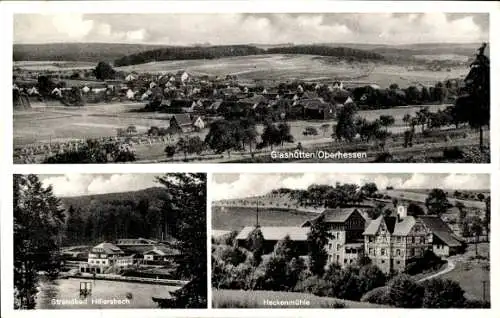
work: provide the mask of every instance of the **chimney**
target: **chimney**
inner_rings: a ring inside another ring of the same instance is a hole
[[[397,209],[398,221],[400,221],[404,219],[407,215],[406,207],[400,204],[401,205],[398,205]]]

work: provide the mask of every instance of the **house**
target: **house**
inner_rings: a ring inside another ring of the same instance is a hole
[[[128,82],[137,80],[137,75],[132,73],[133,74],[130,74],[125,77],[125,81],[127,81]]]
[[[202,116],[197,116],[193,121],[192,125],[196,128],[195,129],[201,130],[205,128],[205,123],[201,117]]]
[[[307,238],[310,228],[308,227],[285,227],[265,226],[259,228],[264,239],[264,255],[272,252],[277,242],[284,239],[287,236],[289,236],[299,254],[302,255],[307,255],[308,251],[307,242]],[[250,235],[255,228],[254,226],[247,226],[240,231],[236,238],[237,245],[247,248],[248,240]]]
[[[445,257],[462,252],[465,246],[465,245],[461,238],[454,234],[452,230],[439,216],[428,215],[418,217],[432,232],[433,237],[432,240],[432,249],[434,253],[438,256]]]
[[[88,273],[96,273],[98,274],[102,273],[109,267],[116,265],[117,261],[121,263],[125,264],[122,258],[125,254],[124,251],[117,246],[111,243],[104,242],[97,245],[92,248],[88,255],[88,263],[82,263],[80,267],[80,271]]]
[[[180,253],[178,250],[170,248],[166,246],[162,245],[157,245],[155,246],[149,250],[143,253],[144,257],[144,261],[157,261],[165,262],[173,259],[180,255]]]
[[[169,129],[174,133],[183,133],[192,131],[194,129],[193,124],[191,118],[188,114],[175,114],[171,117],[170,122],[170,124]]]
[[[363,233],[365,228],[366,220],[360,208],[351,207],[347,208],[325,209],[318,217],[322,217],[324,222],[328,224],[329,232],[332,235],[327,244],[326,248],[328,256],[328,264],[337,264],[343,267],[356,264],[357,262],[364,254]],[[315,220],[303,222],[302,227],[309,228]]]
[[[423,256],[425,251],[432,249],[433,234],[430,228],[421,219],[406,215],[406,210],[403,206],[398,206],[396,215],[387,216],[381,215],[376,219],[371,221],[363,233],[365,248],[365,254],[371,259],[373,264],[380,268],[384,273],[397,272],[403,272],[406,268],[408,264]]]
[[[330,103],[326,103],[320,99],[307,99],[298,101],[297,105],[302,106],[303,108],[304,119],[316,119],[323,120],[330,119],[334,118],[336,114],[335,107]]]

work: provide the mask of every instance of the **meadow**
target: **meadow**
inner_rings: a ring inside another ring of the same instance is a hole
[[[433,85],[437,82],[452,78],[462,77],[466,75],[468,70],[466,67],[456,67],[448,70],[438,71],[423,70],[411,71],[406,65],[390,65],[385,63],[365,62],[350,63],[343,61],[333,61],[327,58],[310,55],[277,55],[273,54],[223,58],[211,60],[186,60],[154,62],[128,66],[120,67],[116,69],[127,72],[131,71],[154,73],[176,72],[182,69],[194,75],[224,76],[228,74],[236,75],[241,79],[271,81],[278,81],[328,79],[332,80],[337,79],[347,81],[351,80],[377,84],[383,87],[387,87],[394,82],[403,88],[418,83],[428,83]]]
[[[246,226],[250,226],[256,223],[256,208],[246,207],[212,207],[212,228],[219,230],[240,230]],[[314,212],[309,212],[286,209],[279,209],[259,208],[259,224],[262,226],[299,226],[304,222],[317,216],[318,214]]]
[[[385,306],[374,304],[327,297],[321,297],[310,294],[291,292],[265,291],[252,290],[254,291],[234,290],[221,290],[213,289],[212,294],[212,304],[213,308],[389,308],[389,306]],[[264,303],[265,300],[270,301],[283,301],[294,302],[299,300],[303,303],[309,303],[309,306],[280,305],[276,306],[268,305]]]

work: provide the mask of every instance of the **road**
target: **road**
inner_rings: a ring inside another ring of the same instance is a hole
[[[435,278],[450,272],[455,269],[455,264],[451,259],[447,259],[447,267],[442,270],[436,273],[429,276],[423,278],[418,281],[419,282],[421,282]]]

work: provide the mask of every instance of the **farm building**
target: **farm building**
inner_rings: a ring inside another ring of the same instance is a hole
[[[301,255],[307,255],[308,251],[307,242],[307,236],[309,232],[309,227],[277,227],[271,226],[269,227],[259,227],[264,239],[264,253],[267,254],[272,252],[277,242],[284,239],[287,236],[289,236],[300,256]],[[240,231],[236,238],[237,245],[243,247],[247,247],[249,236],[256,227],[251,226],[247,226]]]
[[[200,130],[205,128],[205,123],[201,117],[199,116],[197,116],[193,121],[192,125],[197,129]]]
[[[425,215],[427,216],[419,216],[419,218],[432,232],[433,237],[432,242],[432,250],[437,256],[441,256],[448,257],[448,256],[462,252],[464,247],[464,243],[461,238],[454,234],[450,227],[438,216]]]
[[[314,119],[323,120],[330,119],[334,118],[336,113],[335,108],[332,104],[323,102],[321,99],[309,99],[305,100],[300,100],[298,104],[303,107],[304,119]]]
[[[329,240],[326,250],[328,254],[328,264],[337,264],[343,267],[356,264],[359,258],[364,255],[363,232],[365,230],[366,220],[361,209],[355,208],[338,208],[336,209],[327,209],[322,212],[320,216],[329,227],[329,231],[332,236]],[[301,225],[305,228],[309,228],[313,222],[307,221]]]
[[[169,129],[172,133],[183,133],[193,131],[194,128],[193,123],[191,117],[187,114],[174,114],[170,120],[170,124]]]
[[[143,253],[144,259],[146,261],[166,261],[173,260],[181,254],[178,250],[170,248],[166,246],[162,245],[156,245],[151,249]]]

